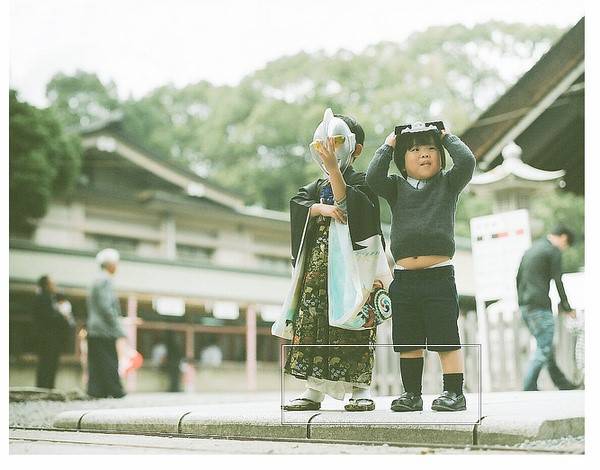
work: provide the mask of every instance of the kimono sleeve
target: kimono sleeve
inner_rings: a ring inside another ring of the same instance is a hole
[[[359,184],[357,185],[347,185],[346,192],[346,201],[350,234],[354,244],[359,241],[375,235],[380,235],[385,249],[385,243],[382,233],[380,223],[380,210],[378,197],[373,192],[366,184]]]
[[[290,199],[290,213],[291,237],[292,265],[295,266],[295,262],[297,258],[301,243],[305,225],[311,206],[318,202],[317,195],[317,181],[310,184],[299,189],[298,193]]]

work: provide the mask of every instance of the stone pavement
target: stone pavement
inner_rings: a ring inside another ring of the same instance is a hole
[[[230,439],[198,439],[183,437],[172,437],[123,434],[110,434],[87,432],[49,431],[10,429],[9,434],[9,455],[37,454],[52,455],[62,454],[77,455],[104,454],[108,455],[123,454],[211,454],[225,454],[229,455],[242,454],[301,454],[339,454],[378,455],[401,454],[465,454],[465,448],[433,448],[425,446],[413,447],[404,447],[385,444],[362,445],[343,443],[316,443],[310,440],[292,442],[286,441],[277,441]],[[470,449],[468,453],[523,454],[519,449],[509,449],[481,451]],[[565,453],[581,454],[581,445],[568,447]]]
[[[445,413],[430,411],[430,404],[435,396],[424,395],[424,411],[415,413],[395,413],[388,409],[393,397],[376,397],[376,411],[361,413],[351,413],[343,411],[343,402],[327,399],[319,412],[282,412],[278,401],[254,401],[247,399],[232,399],[229,403],[187,404],[149,407],[67,411],[56,415],[53,427],[64,430],[95,431],[113,433],[129,433],[250,439],[291,439],[318,442],[327,441],[332,442],[351,441],[426,444],[476,445],[514,445],[529,441],[561,438],[567,436],[582,436],[584,432],[584,390],[554,392],[508,392],[483,394],[481,404],[476,394],[467,395],[468,408],[465,412]]]

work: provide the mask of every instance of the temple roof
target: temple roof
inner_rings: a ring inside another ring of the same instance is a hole
[[[565,189],[580,194],[584,193],[584,93],[585,89],[584,46],[584,18],[563,35],[537,63],[528,71],[505,93],[476,119],[461,136],[477,157],[480,168],[490,171],[503,164],[501,150],[513,140],[523,149],[523,161],[535,168],[526,169],[518,163],[512,163],[488,176],[485,180],[495,181],[509,174],[532,181],[558,178],[552,174],[557,170],[565,170]],[[549,174],[539,173],[534,170],[548,170]]]

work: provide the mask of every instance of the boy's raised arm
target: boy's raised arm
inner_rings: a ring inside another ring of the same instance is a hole
[[[386,139],[386,143],[377,150],[367,169],[366,178],[367,183],[374,193],[385,198],[390,202],[394,201],[396,194],[396,181],[394,175],[388,176],[389,167],[393,156],[394,147],[387,143],[389,139]]]
[[[449,153],[453,161],[454,165],[451,170],[447,173],[451,186],[459,193],[467,184],[471,179],[473,175],[476,160],[474,155],[467,145],[463,143],[461,139],[453,134],[445,133],[442,139],[442,143]]]

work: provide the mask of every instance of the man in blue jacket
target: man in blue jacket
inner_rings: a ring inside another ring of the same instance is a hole
[[[98,253],[96,259],[101,269],[101,273],[94,281],[90,289],[87,302],[88,371],[88,394],[93,397],[101,398],[112,397],[120,398],[125,395],[118,373],[118,358],[115,340],[126,335],[121,324],[121,311],[119,301],[114,289],[112,277],[116,271],[120,253],[113,249],[105,249]]]
[[[550,281],[554,279],[560,298],[559,311],[574,318],[575,314],[568,301],[561,278],[562,274],[562,252],[574,243],[574,233],[569,229],[560,225],[544,238],[535,241],[522,257],[517,275],[518,302],[523,319],[537,343],[537,349],[530,360],[524,380],[524,391],[537,391],[537,379],[542,369],[545,365],[555,386],[562,390],[570,390],[578,387],[567,379],[556,363],[554,353],[553,342],[555,326],[549,294]]]

